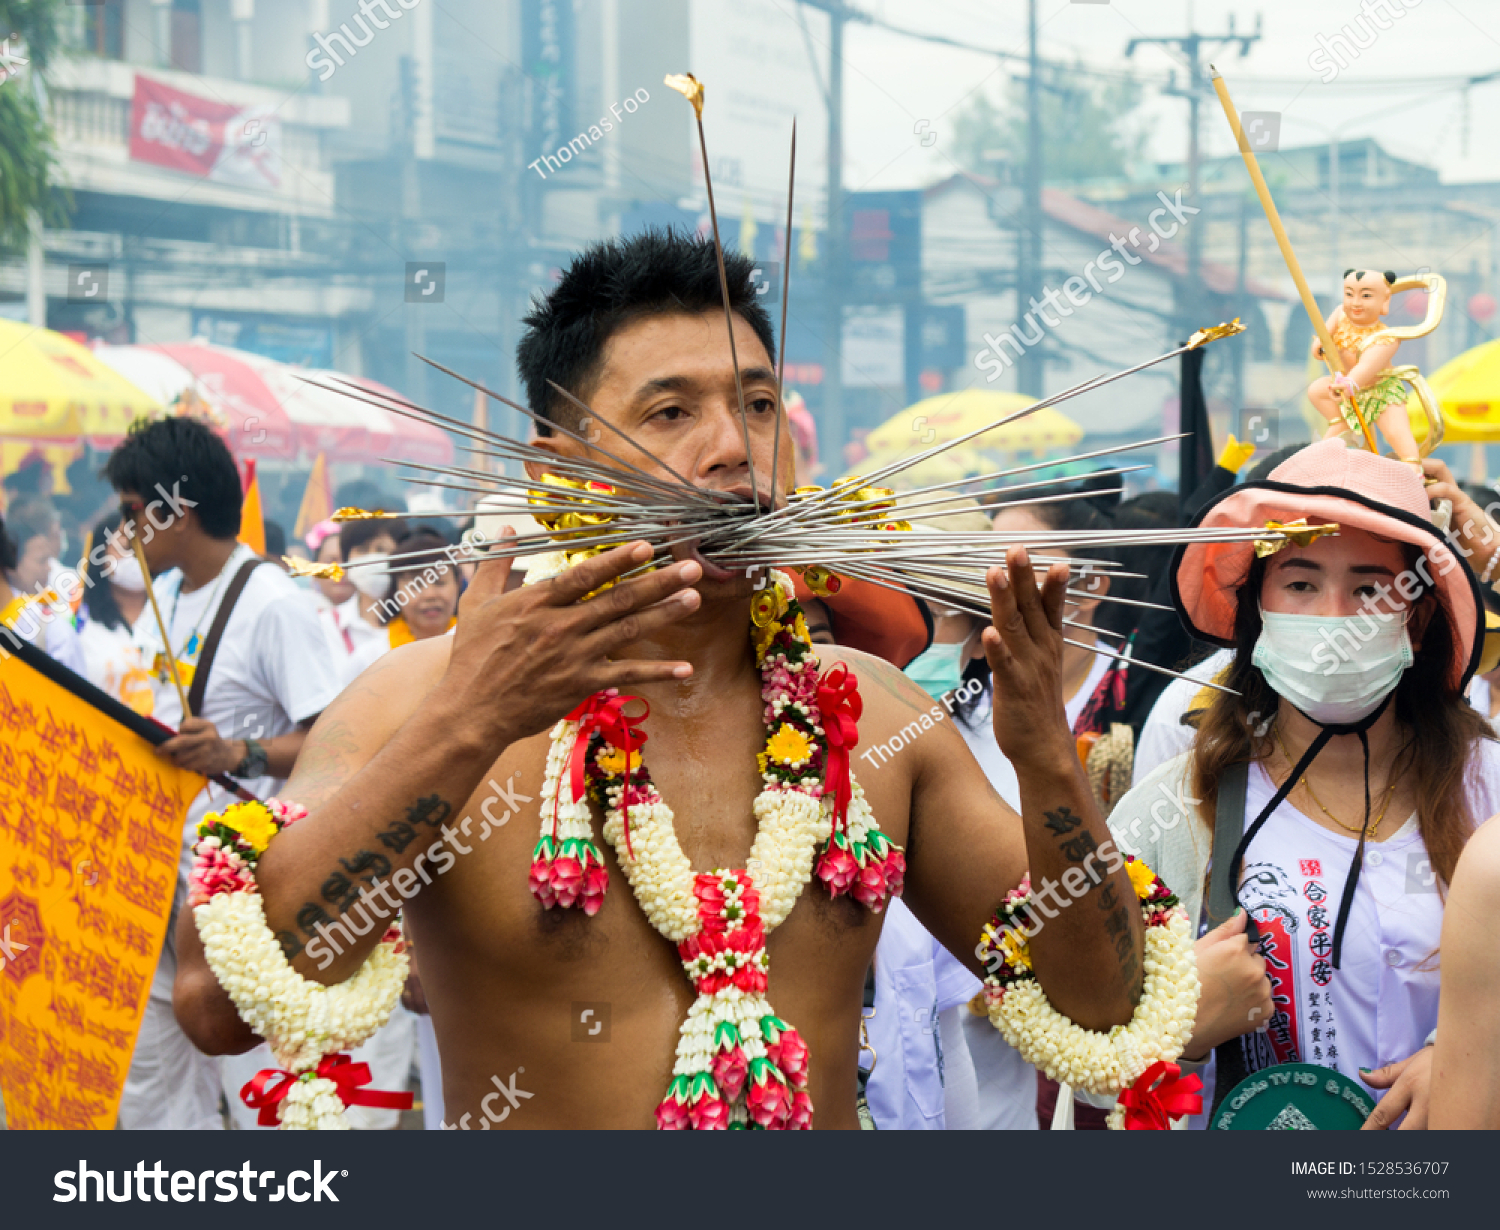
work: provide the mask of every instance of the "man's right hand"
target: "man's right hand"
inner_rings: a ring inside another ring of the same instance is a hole
[[[615,584],[598,594],[594,590],[652,558],[649,543],[637,542],[615,547],[537,585],[505,592],[512,563],[509,559],[481,563],[459,606],[459,619],[442,691],[466,699],[465,709],[507,743],[544,731],[588,697],[604,689],[688,678],[693,670],[688,662],[650,659],[614,659],[611,655],[636,641],[650,638],[697,610],[702,598],[692,586],[703,573],[697,561],[674,563]]]
[[[1195,952],[1201,989],[1193,1036],[1183,1050],[1184,1058],[1202,1060],[1219,1044],[1267,1025],[1274,1010],[1264,958],[1260,956],[1246,934],[1247,915],[1243,910],[1196,941]]]

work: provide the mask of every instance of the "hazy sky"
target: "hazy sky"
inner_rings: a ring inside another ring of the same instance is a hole
[[[1134,68],[1162,82],[1178,60],[1163,47],[1142,47],[1127,61],[1124,48],[1131,37],[1184,34],[1191,26],[1203,34],[1223,33],[1231,13],[1241,31],[1252,29],[1259,11],[1263,36],[1245,59],[1210,47],[1204,58],[1219,62],[1239,109],[1282,111],[1281,146],[1321,143],[1336,127],[1341,138],[1376,136],[1393,154],[1434,165],[1449,180],[1500,180],[1500,127],[1492,122],[1500,97],[1500,80],[1469,90],[1467,149],[1464,136],[1464,93],[1455,87],[1465,76],[1500,70],[1500,1],[1483,0],[1364,0],[1372,14],[1362,18],[1361,0],[1273,0],[1262,4],[1168,0],[1039,0],[1038,18],[1042,56],[1117,70]],[[979,89],[998,97],[1009,71],[1025,70],[990,56],[920,42],[870,26],[851,24],[845,37],[846,187],[895,188],[922,185],[954,169],[942,153],[956,111]],[[1025,52],[1026,0],[859,0],[864,9],[892,23],[1004,51]],[[1181,159],[1187,146],[1186,99],[1149,96],[1133,120],[1151,125],[1153,155],[1162,160]],[[1323,60],[1308,62],[1320,50],[1319,33],[1329,38],[1353,24],[1357,53],[1329,84]],[[1225,119],[1211,95],[1202,111],[1205,152],[1226,155],[1234,148]],[[925,148],[913,129],[923,120],[940,135]],[[793,0],[776,0],[790,15]]]

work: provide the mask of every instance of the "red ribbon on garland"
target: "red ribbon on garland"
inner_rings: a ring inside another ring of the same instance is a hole
[[[602,734],[607,743],[625,753],[624,781],[628,787],[632,753],[637,753],[647,740],[647,733],[638,728],[649,715],[649,705],[643,698],[620,695],[617,689],[611,688],[593,695],[568,714],[565,720],[580,723],[570,759],[570,782],[574,800],[581,800],[585,796],[587,755],[592,734],[596,731]],[[634,718],[624,712],[625,705],[638,699],[647,709]],[[630,840],[628,806],[622,806],[627,852],[633,858]],[[554,816],[553,837],[557,837],[558,799],[554,795]]]
[[[1124,1126],[1126,1130],[1168,1130],[1171,1118],[1200,1113],[1202,1109],[1202,1081],[1195,1073],[1182,1077],[1179,1065],[1158,1060],[1149,1067],[1132,1087],[1122,1090],[1118,1100],[1125,1111]]]
[[[335,1082],[338,1095],[345,1106],[358,1105],[386,1109],[408,1110],[413,1106],[413,1093],[359,1089],[373,1080],[368,1064],[354,1063],[349,1055],[340,1053],[323,1057],[315,1071],[315,1075]],[[249,1108],[258,1111],[258,1126],[275,1127],[280,1122],[280,1105],[300,1078],[300,1074],[278,1069],[267,1069],[260,1072],[241,1089],[240,1097]]]
[[[827,761],[824,778],[824,792],[832,791],[834,802],[834,829],[842,829],[851,795],[849,753],[858,741],[857,721],[862,715],[862,699],[859,694],[857,678],[840,662],[822,675],[818,683],[817,700],[827,744]]]

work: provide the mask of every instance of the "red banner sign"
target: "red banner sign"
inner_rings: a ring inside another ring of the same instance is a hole
[[[281,185],[281,125],[272,107],[263,104],[244,107],[192,95],[137,74],[132,110],[129,152],[131,159],[159,165],[225,184],[273,190]]]

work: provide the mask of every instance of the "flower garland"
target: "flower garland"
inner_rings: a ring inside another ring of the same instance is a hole
[[[542,831],[529,876],[532,890],[546,907],[576,905],[593,915],[602,904],[608,872],[588,880],[595,856],[589,800],[605,812],[603,831],[647,919],[674,944],[698,995],[680,1031],[672,1082],[656,1113],[660,1128],[808,1128],[813,1108],[807,1089],[807,1046],[767,1003],[766,933],[784,921],[814,874],[833,897],[847,893],[876,913],[904,886],[905,854],[882,833],[848,763],[862,709],[855,679],[841,664],[823,673],[787,576],[773,572],[771,586],[757,594],[752,611],[754,646],[761,673],[767,743],[758,760],[765,786],[752,805],[758,828],[746,869],[695,874],[675,835],[672,811],[662,799],[638,753],[648,737],[624,708],[630,700],[611,691],[593,696],[554,728],[542,793]]]
[[[1051,1079],[1098,1095],[1126,1091],[1109,1118],[1109,1127],[1167,1126],[1163,1105],[1173,1114],[1196,1113],[1202,1100],[1192,1096],[1200,1086],[1196,1075],[1179,1080],[1175,1059],[1190,1039],[1196,1018],[1199,984],[1187,916],[1176,897],[1145,863],[1126,855],[1127,872],[1141,907],[1146,928],[1143,993],[1132,1020],[1105,1033],[1084,1030],[1052,1007],[1033,971],[1029,942],[1044,923],[1034,910],[1029,874],[1007,896],[984,929],[976,955],[990,972],[984,981],[984,995],[990,1021],[1025,1060],[1042,1070]]]
[[[247,1025],[270,1045],[281,1068],[262,1071],[240,1091],[244,1102],[259,1113],[259,1124],[287,1129],[348,1129],[344,1106],[357,1104],[406,1110],[412,1095],[361,1089],[372,1079],[367,1065],[354,1063],[341,1052],[366,1040],[387,1020],[404,987],[409,964],[398,923],[393,923],[370,958],[346,982],[328,987],[303,978],[291,966],[267,924],[255,877],[255,866],[274,836],[308,814],[300,805],[275,800],[237,802],[221,813],[208,813],[198,827],[188,898],[210,967]]]

